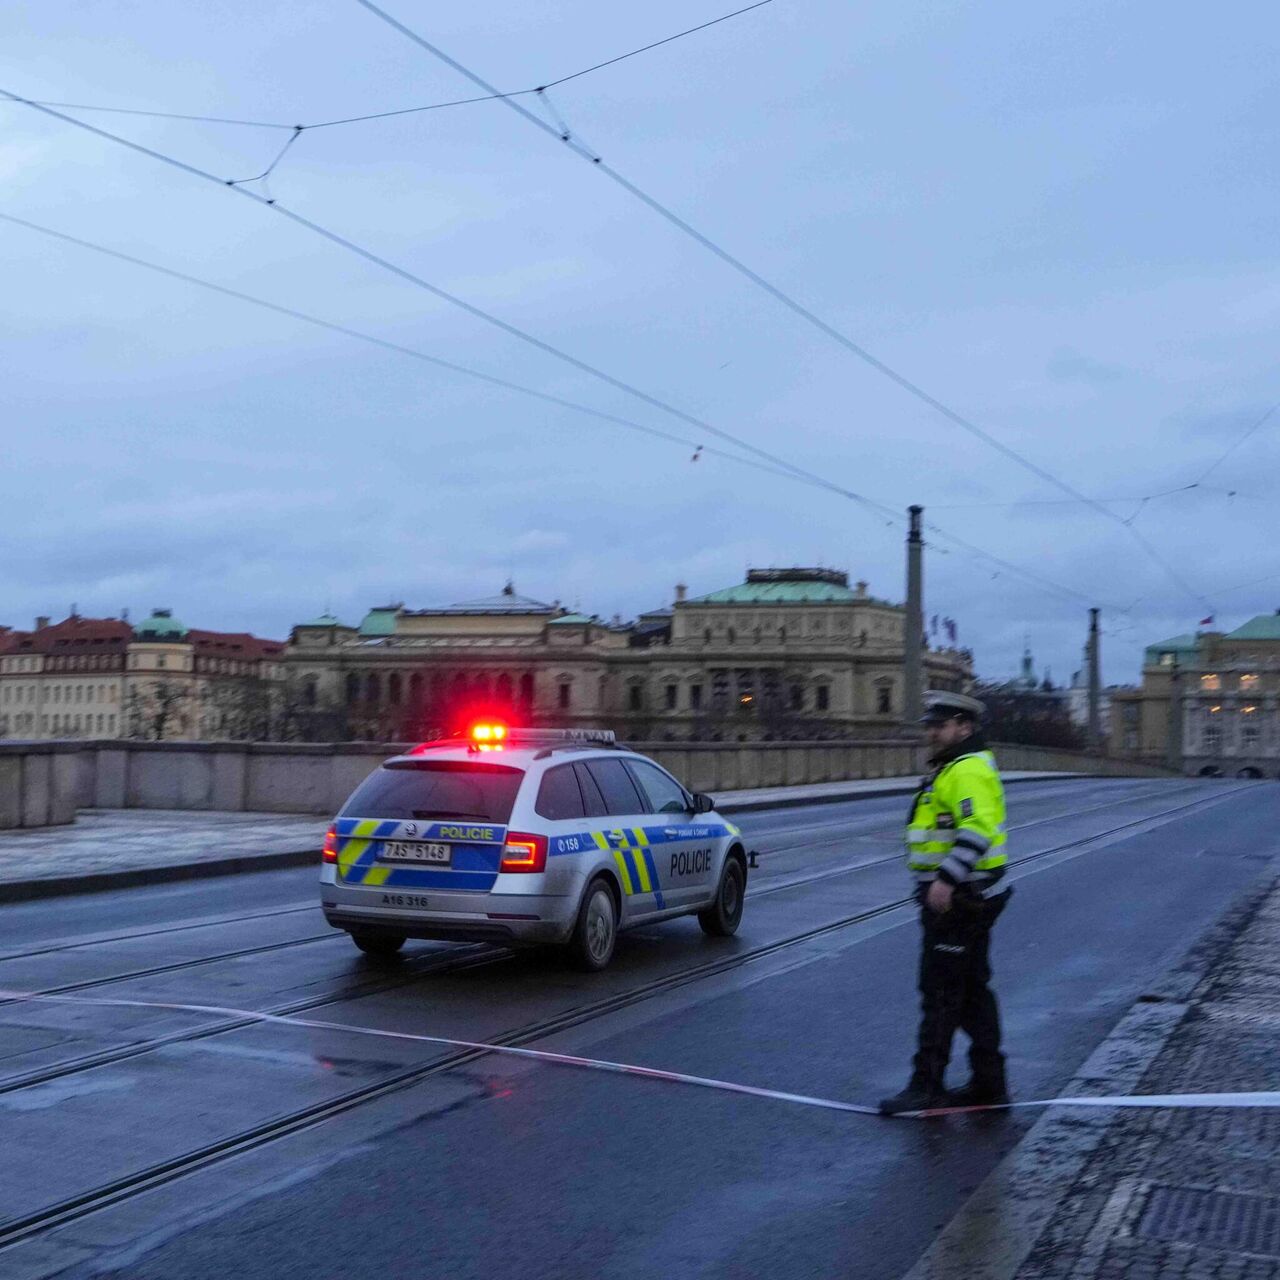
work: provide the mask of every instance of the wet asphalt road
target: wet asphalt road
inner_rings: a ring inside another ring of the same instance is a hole
[[[436,1275],[550,1277],[901,1275],[1035,1117],[886,1121],[486,1054],[463,1061],[444,1046],[274,1025],[235,1026],[234,1015],[95,1004],[0,1004],[0,1277],[112,1274],[142,1278]],[[908,907],[869,915],[907,894],[896,845],[905,801],[893,799],[744,815],[739,825],[761,854],[741,932],[730,942],[707,940],[690,920],[627,934],[608,973],[588,978],[547,955],[411,942],[400,965],[378,968],[325,928],[305,869],[0,908],[0,989],[62,991],[78,1000],[166,1002],[289,1012],[340,1023],[471,1040],[511,1039],[543,1048],[866,1103],[901,1086],[912,1043],[916,925]],[[1016,896],[997,929],[994,957],[1016,1092],[1052,1097],[1133,1001],[1260,873],[1275,847],[1280,790],[1268,783],[1115,780],[1021,785],[1010,790],[1011,858],[1041,854],[1015,870]],[[411,1071],[417,1079],[379,1095],[378,1085]]]

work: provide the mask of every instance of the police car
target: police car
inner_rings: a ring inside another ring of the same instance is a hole
[[[425,742],[383,763],[354,791],[327,832],[322,854],[322,905],[328,923],[349,933],[359,950],[377,957],[393,956],[409,938],[564,945],[579,966],[595,972],[610,963],[619,930],[694,913],[707,934],[730,937],[738,928],[744,905],[748,863],[739,831],[715,812],[712,797],[691,793],[656,763],[617,744],[608,731],[524,730],[482,723],[463,737]]]

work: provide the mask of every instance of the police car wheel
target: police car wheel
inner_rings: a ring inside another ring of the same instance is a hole
[[[604,880],[595,880],[589,885],[581,905],[576,925],[569,947],[569,954],[576,967],[591,972],[603,970],[612,958],[617,936],[617,911],[613,895]]]
[[[358,949],[365,954],[375,958],[390,959],[400,951],[406,940],[405,935],[371,934],[352,932],[351,937]]]
[[[732,936],[738,928],[743,912],[745,892],[745,876],[741,864],[736,857],[728,857],[725,862],[714,902],[698,914],[699,924],[707,935],[727,937]]]

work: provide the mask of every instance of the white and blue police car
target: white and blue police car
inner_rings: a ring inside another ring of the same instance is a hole
[[[739,830],[715,812],[712,797],[691,793],[653,761],[618,744],[610,731],[521,729],[482,723],[462,737],[425,742],[383,763],[354,791],[327,832],[322,858],[321,895],[325,918],[370,956],[392,957],[409,938],[566,946],[578,966],[595,972],[610,963],[619,930],[695,913],[706,934],[734,935],[743,913],[748,861]]]

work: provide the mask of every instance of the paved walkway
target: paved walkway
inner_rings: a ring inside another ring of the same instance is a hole
[[[1016,1277],[1020,1280],[1142,1280],[1147,1277],[1225,1280],[1276,1280],[1280,1275],[1280,1110],[1187,1110],[1117,1113]],[[1137,1093],[1273,1090],[1280,1086],[1280,884],[1278,880],[1242,922],[1235,939],[1226,944],[1192,994],[1180,1023],[1142,1077]]]
[[[44,891],[108,888],[107,877],[118,877],[122,887],[160,869],[184,868],[192,875],[267,866],[277,860],[282,867],[317,857],[329,819],[276,814],[151,810],[82,810],[72,825],[33,830],[0,832],[0,900],[43,894],[16,892],[23,887],[41,886]]]
[[[317,856],[329,818],[304,815],[135,809],[131,810],[81,810],[74,824],[26,831],[0,831],[0,902],[61,892],[73,892],[247,870],[304,864]],[[918,784],[915,777],[856,781],[717,793],[718,805],[727,813],[907,794]],[[1010,773],[1006,782],[1072,777],[1066,774]]]
[[[1280,1109],[1124,1109],[1051,1108],[947,1228],[906,1280],[1265,1280],[1280,1280]],[[1187,962],[1150,990],[1086,1065],[1066,1093],[1089,1095],[1267,1091],[1280,1089],[1280,879],[1256,890],[1195,949]]]

